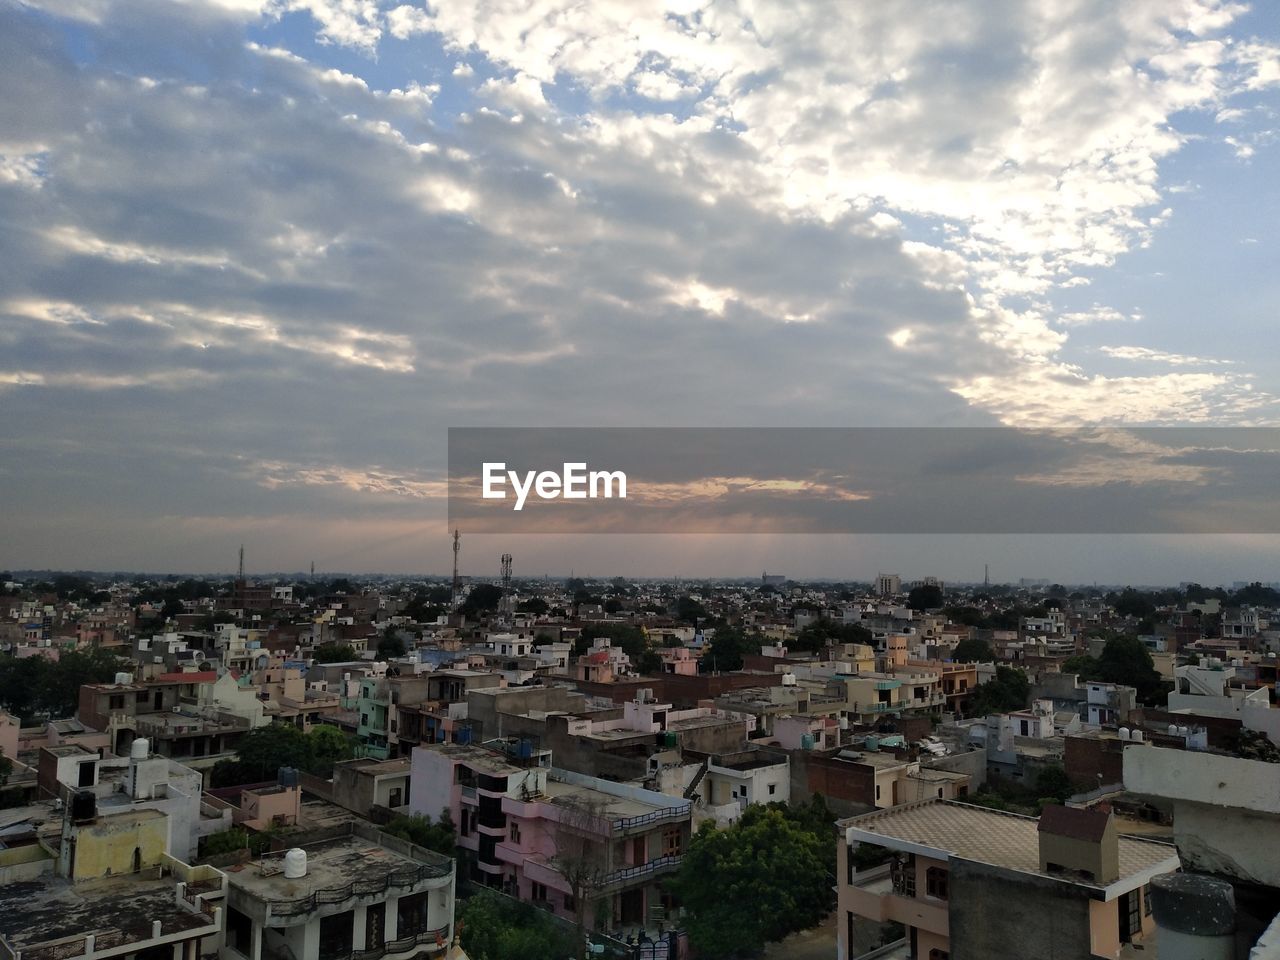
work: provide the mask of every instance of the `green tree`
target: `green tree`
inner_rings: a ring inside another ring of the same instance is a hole
[[[235,828],[203,837],[200,842],[200,856],[209,858],[249,848],[249,832],[243,828]]]
[[[995,678],[976,687],[970,708],[972,716],[985,716],[990,714],[1003,713],[1023,709],[1027,706],[1030,693],[1030,683],[1025,673],[1020,669],[1001,665],[997,666]]]
[[[575,938],[543,911],[529,903],[513,900],[487,888],[464,901],[457,910],[463,948],[472,960],[556,960],[575,954]]]
[[[976,662],[989,663],[995,661],[995,652],[987,641],[977,637],[969,637],[960,641],[953,652],[952,659],[957,662]]]
[[[314,650],[314,659],[317,664],[342,663],[357,660],[358,656],[353,646],[349,644],[334,642],[330,641],[320,645]]]
[[[235,760],[220,760],[210,771],[210,783],[215,787],[274,781],[281,767],[290,767],[310,771],[313,761],[311,740],[293,725],[273,723],[250,731],[240,739]]]
[[[547,601],[540,597],[531,597],[520,602],[517,606],[517,611],[532,614],[536,616],[541,616],[546,614],[549,608]]]
[[[708,612],[702,603],[687,595],[683,595],[677,599],[674,614],[676,619],[695,625],[697,620],[704,620],[708,618]]]
[[[657,652],[650,650],[646,650],[639,658],[636,667],[638,671],[641,675],[650,676],[662,673],[662,658]]]
[[[1039,797],[1050,798],[1055,802],[1062,803],[1077,792],[1064,767],[1058,763],[1044,767],[1037,773],[1035,783],[1035,790]]]
[[[1135,687],[1139,700],[1147,704],[1155,704],[1165,692],[1165,683],[1155,669],[1152,654],[1137,636],[1121,635],[1107,640],[1098,659],[1098,678],[1105,681]]]
[[[908,594],[907,604],[910,609],[919,611],[942,608],[944,602],[942,588],[935,584],[923,584],[912,588]]]
[[[874,644],[874,638],[871,632],[858,624],[838,623],[824,617],[811,622],[801,629],[788,648],[794,652],[820,652],[831,644],[841,643]]]
[[[460,612],[467,617],[476,618],[482,614],[496,609],[503,595],[503,591],[500,586],[492,584],[480,584],[471,589],[460,608]]]
[[[433,823],[430,817],[423,815],[395,815],[389,824],[382,828],[385,832],[446,856],[455,857],[456,849],[456,840],[455,827],[447,809],[438,822]]]
[[[747,635],[738,627],[719,627],[699,660],[700,668],[705,672],[728,672],[742,669],[745,655],[753,652],[758,653],[763,639],[758,635]]]
[[[667,885],[685,906],[685,927],[700,957],[715,960],[757,953],[763,943],[778,941],[792,933],[816,926],[833,907],[833,878],[826,873],[822,840],[776,809],[752,805],[737,823],[721,831],[708,821],[696,833],[676,875]]]
[[[404,656],[407,651],[405,641],[395,632],[393,627],[388,629],[377,645],[377,654],[379,659],[386,660]]]
[[[335,726],[324,724],[315,726],[306,736],[307,746],[307,761],[306,770],[314,775],[329,778],[336,763],[354,758],[354,747],[352,739]]]

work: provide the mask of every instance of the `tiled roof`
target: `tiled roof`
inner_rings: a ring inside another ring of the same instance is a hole
[[[840,825],[946,852],[957,857],[1033,874],[1040,874],[1038,824],[1037,819],[953,801],[927,800],[841,821]],[[1120,880],[1169,862],[1169,870],[1177,869],[1177,854],[1174,845],[1149,840],[1121,836],[1119,842]]]

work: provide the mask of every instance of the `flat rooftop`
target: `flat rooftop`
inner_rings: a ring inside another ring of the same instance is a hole
[[[213,926],[213,917],[187,910],[177,904],[175,879],[147,879],[148,872],[75,883],[53,877],[11,883],[0,887],[0,937],[30,960],[58,960],[68,949],[50,943],[95,933],[97,950],[105,950],[111,945],[151,939],[153,921],[160,921],[163,935]]]
[[[840,821],[839,827],[874,835],[866,838],[853,837],[861,842],[876,843],[876,837],[913,844],[944,852],[957,857],[1030,874],[1054,877],[1039,870],[1038,819],[953,801],[927,800]],[[1172,844],[1124,836],[1119,839],[1120,881],[1159,868],[1171,871],[1179,866],[1176,848]]]
[[[383,760],[365,758],[349,762],[343,765],[348,769],[373,776],[404,774],[410,773],[411,765],[411,758],[402,758]]]
[[[546,795],[552,804],[571,805],[574,801],[590,803],[592,812],[603,819],[614,820],[647,815],[666,808],[656,803],[650,803],[639,799],[613,795],[587,786],[553,780],[549,776],[546,785]],[[679,806],[680,799],[672,796],[670,806]]]
[[[377,842],[352,833],[351,835],[302,845],[307,854],[307,875],[297,879],[286,879],[283,873],[284,853],[274,855],[224,869],[230,884],[261,900],[274,901],[289,901],[303,898],[318,890],[339,888],[358,880],[375,880],[394,872],[417,870],[421,862],[382,846]],[[440,863],[448,863],[448,858],[440,857]]]
[[[526,768],[510,762],[497,752],[478,745],[468,744],[445,743],[417,746],[414,751],[419,750],[439,754],[451,760],[464,763],[479,772],[497,776],[506,776],[524,772]]]

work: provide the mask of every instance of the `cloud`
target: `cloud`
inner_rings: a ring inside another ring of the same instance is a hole
[[[1187,355],[1175,354],[1138,346],[1104,346],[1099,349],[1106,355],[1116,359],[1136,361],[1146,361],[1174,366],[1186,366],[1225,365],[1233,363],[1233,361],[1217,359],[1210,359]]]

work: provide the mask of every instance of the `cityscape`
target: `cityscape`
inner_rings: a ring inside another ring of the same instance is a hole
[[[1271,0],[0,0],[0,960],[1280,960],[1280,23]]]

